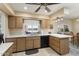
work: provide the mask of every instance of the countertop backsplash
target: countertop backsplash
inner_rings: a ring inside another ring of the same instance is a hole
[[[8,35],[18,35],[25,34],[25,32],[21,29],[14,29],[8,33],[10,34]]]
[[[9,30],[9,35],[22,35],[27,33],[22,29],[11,29],[13,30]],[[50,29],[42,29],[41,28],[40,33],[44,34],[48,34],[50,31],[52,33]],[[37,32],[37,34],[38,34],[38,33]]]

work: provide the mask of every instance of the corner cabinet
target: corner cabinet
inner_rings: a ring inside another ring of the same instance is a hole
[[[49,46],[57,52],[62,55],[65,54],[69,53],[69,42],[68,38],[59,38],[51,36],[50,35],[49,42]]]
[[[23,22],[22,17],[16,16],[8,16],[8,25],[9,29],[11,29],[22,28],[23,26]]]

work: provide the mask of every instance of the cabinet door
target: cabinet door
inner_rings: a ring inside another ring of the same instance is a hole
[[[40,37],[34,37],[34,48],[40,48],[40,44],[41,46],[40,41]]]
[[[41,23],[42,29],[49,29],[50,26],[49,25],[50,23],[48,19],[45,19],[44,21],[43,19]]]
[[[60,53],[63,54],[69,53],[69,41],[66,37],[65,39],[61,39],[60,44]]]
[[[23,22],[22,17],[16,17],[16,28],[22,28],[23,26]]]
[[[32,37],[27,37],[26,40],[26,50],[31,49],[33,49],[33,41]]]
[[[19,38],[15,39],[17,40],[17,51],[21,51],[25,50],[25,38]]]
[[[15,17],[13,16],[9,16],[8,19],[8,27],[11,29],[15,28]]]
[[[13,46],[13,50],[12,48],[13,52],[16,52],[16,46],[17,48],[16,43],[16,38],[8,38],[4,41],[9,42],[13,42],[14,43]]]
[[[59,43],[60,45],[59,39],[54,37],[50,37],[49,42],[50,47],[57,51],[58,53],[59,51],[60,46]]]

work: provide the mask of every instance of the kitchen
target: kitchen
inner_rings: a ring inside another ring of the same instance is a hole
[[[6,43],[2,43],[0,47],[1,49],[2,47],[0,54],[6,56],[12,55],[13,56],[27,56],[32,55],[41,56],[45,55],[46,56],[55,55],[59,56],[60,55],[67,55],[65,54],[70,55],[70,54],[72,55],[70,51],[70,45],[69,40],[71,40],[72,36],[73,35],[68,35],[66,34],[70,34],[71,30],[71,27],[68,22],[69,22],[69,20],[65,21],[64,20],[64,8],[63,4],[59,4],[59,3],[54,5],[53,3],[49,3],[45,4],[46,3],[41,3],[41,5],[39,4],[34,4],[28,3],[30,4],[24,3],[26,4],[19,3],[21,4],[15,3],[17,4],[13,3],[14,4],[9,3],[11,4],[0,4],[0,10],[4,12],[1,12],[0,14],[3,14],[2,19],[5,19],[4,20],[4,21],[2,20],[2,22],[0,21],[2,24],[1,23],[2,28],[2,32],[0,33],[4,33],[4,40],[2,40]],[[51,9],[49,10],[48,11],[48,6]],[[33,11],[32,9],[33,6]],[[23,8],[24,6],[24,10]],[[66,23],[67,21],[67,25]],[[35,8],[36,7],[38,8]],[[50,11],[51,10],[53,11]],[[30,12],[27,12],[28,11]],[[51,53],[48,53],[49,52]]]

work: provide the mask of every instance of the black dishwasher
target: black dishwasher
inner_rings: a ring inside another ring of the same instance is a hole
[[[41,48],[49,47],[49,36],[41,36]]]

